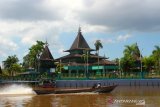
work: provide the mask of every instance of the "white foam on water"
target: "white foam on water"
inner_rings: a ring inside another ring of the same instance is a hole
[[[0,88],[0,95],[4,95],[11,94],[15,95],[18,94],[35,94],[35,93],[32,89],[32,88],[26,85],[22,85],[12,84],[13,85],[2,86],[4,87]]]

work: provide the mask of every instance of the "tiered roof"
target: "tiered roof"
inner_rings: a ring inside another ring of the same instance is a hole
[[[69,50],[64,51],[67,52],[69,52],[73,50],[85,50],[92,51],[95,49],[91,49],[83,36],[81,32],[81,28],[79,27],[78,33],[74,41]]]
[[[48,44],[46,43],[45,47],[40,57],[40,60],[54,60],[54,59],[48,47]]]
[[[77,49],[90,49],[89,45],[88,44],[84,38],[81,32],[81,30],[79,27],[78,34],[71,47],[70,50]]]
[[[61,61],[66,63],[70,61],[76,59],[80,59],[78,60],[82,59],[83,60],[84,51],[88,51],[89,57],[90,60],[88,61],[91,61],[93,63],[98,60],[97,59],[99,56],[99,59],[106,59],[105,57],[94,55],[96,54],[92,54],[89,52],[94,50],[95,49],[91,49],[83,36],[81,32],[81,30],[79,27],[78,33],[76,37],[69,50],[68,50],[64,52],[69,52],[71,53],[67,55],[59,58],[55,60],[58,60],[56,61],[63,60]],[[78,53],[76,52],[79,51]],[[76,62],[79,63],[81,62]]]
[[[54,59],[48,47],[48,43],[46,43],[45,47],[40,57],[40,67],[43,68],[55,68]]]

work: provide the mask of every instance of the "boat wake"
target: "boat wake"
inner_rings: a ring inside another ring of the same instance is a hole
[[[4,86],[0,88],[0,95],[8,95],[10,94],[14,95],[19,94],[17,95],[22,94],[20,95],[29,94],[35,94],[35,93],[32,89],[32,88],[26,85],[21,85],[14,84],[10,85]]]

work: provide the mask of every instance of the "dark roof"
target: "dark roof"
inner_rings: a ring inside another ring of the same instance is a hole
[[[116,63],[115,62],[104,59],[100,60],[99,64],[102,65],[116,65]],[[98,62],[94,63],[97,64],[98,64]]]
[[[100,59],[99,65],[104,65],[102,66],[107,65],[116,65],[114,66],[118,65],[114,62],[104,59],[102,59],[101,61]],[[74,62],[64,63],[62,62],[63,65],[70,66],[82,66],[87,64],[84,63],[80,63]],[[89,67],[90,66],[94,66],[99,64],[97,63],[99,62],[93,63],[88,62]]]
[[[48,47],[48,45],[46,45],[40,57],[40,60],[53,60],[54,59]]]
[[[57,59],[56,58],[57,62],[59,60],[67,59],[76,58],[82,58],[82,55],[80,54],[70,54],[65,56],[64,56]],[[98,57],[97,55],[91,54],[90,53],[89,58],[93,58],[97,59]],[[99,57],[99,59],[108,59],[106,57],[100,56]]]
[[[70,50],[82,48],[84,49],[88,48],[86,49],[90,49],[90,48],[88,44],[84,38],[81,32],[81,29],[79,28],[78,34],[71,47]]]

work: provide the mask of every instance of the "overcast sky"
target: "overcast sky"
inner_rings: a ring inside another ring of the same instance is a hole
[[[118,57],[121,57],[123,54],[124,45],[129,45],[137,42],[139,46],[142,51],[143,56],[147,56],[151,54],[154,48],[154,44],[160,46],[160,0],[0,0],[0,56],[1,54],[0,61],[5,60],[8,56],[16,54],[21,62],[24,55],[28,54],[28,48],[35,43],[36,40],[48,41],[50,49],[55,59],[66,54],[62,51],[69,49],[77,34],[78,28],[81,25],[83,35],[86,39],[91,48],[94,48],[94,44],[95,40],[100,39],[102,42],[104,48],[100,50],[101,55],[104,55],[110,58],[111,60]]]

